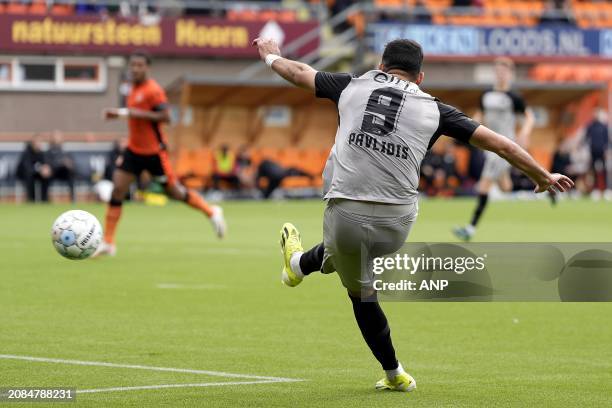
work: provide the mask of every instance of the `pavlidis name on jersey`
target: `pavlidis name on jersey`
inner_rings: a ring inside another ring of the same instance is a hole
[[[355,145],[373,150],[389,156],[394,156],[403,159],[407,159],[409,151],[408,147],[393,143],[390,142],[380,141],[373,136],[362,133],[350,133],[349,138],[349,145]]]

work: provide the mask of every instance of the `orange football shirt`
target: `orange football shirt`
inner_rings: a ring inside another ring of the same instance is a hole
[[[143,119],[129,118],[128,123],[129,131],[128,148],[136,154],[147,155],[151,155],[158,154],[167,143],[166,135],[163,131],[161,123]],[[132,87],[127,99],[127,107],[150,111],[154,111],[167,108],[167,97],[162,87],[154,79],[148,79],[142,83]]]

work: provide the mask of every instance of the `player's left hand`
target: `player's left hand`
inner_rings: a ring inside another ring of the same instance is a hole
[[[550,175],[547,179],[543,181],[538,183],[534,191],[537,193],[548,191],[552,193],[568,191],[570,189],[574,186],[574,182],[568,177],[562,174],[556,173]]]
[[[277,55],[281,56],[281,52],[278,44],[275,40],[271,39],[256,38],[253,42],[252,45],[258,48],[259,53],[261,60],[265,60],[266,56],[270,54]]]

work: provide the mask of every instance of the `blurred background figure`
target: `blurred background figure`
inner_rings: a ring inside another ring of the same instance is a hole
[[[590,165],[591,164],[590,157],[589,148],[577,138],[574,138],[577,140],[568,140],[571,144],[571,149],[569,150],[570,158],[570,174],[576,177],[576,190],[581,192],[584,196],[590,192],[591,184],[589,181]]]
[[[26,147],[19,160],[17,170],[17,176],[23,183],[26,190],[28,202],[49,202],[48,191],[52,175],[52,169],[42,148],[42,138],[40,134],[35,134],[32,140],[26,144]]]
[[[104,15],[108,13],[108,10],[106,6],[103,2],[96,0],[78,0],[75,5],[75,14],[93,14]]]
[[[112,181],[112,175],[115,169],[117,164],[117,160],[127,145],[127,139],[122,139],[121,141],[117,140],[114,141],[111,150],[107,153],[106,160],[106,165],[104,171],[103,179],[105,180]]]
[[[535,122],[534,114],[520,94],[513,87],[516,70],[514,61],[506,57],[499,57],[494,60],[494,81],[493,86],[482,93],[480,99],[479,108],[474,116],[475,121],[482,123],[498,133],[517,142],[520,146],[527,147]],[[469,224],[453,229],[454,235],[461,240],[468,241],[472,239],[482,215],[487,207],[491,190],[496,187],[505,192],[511,191],[513,187],[513,181],[511,177],[511,166],[500,157],[492,152],[484,152],[485,162],[477,187],[477,205],[472,214]]]
[[[545,25],[570,25],[572,22],[570,18],[571,14],[569,1],[563,0],[549,0],[545,3],[545,7],[540,17],[540,24]]]
[[[593,178],[592,188],[593,198],[598,199],[607,188],[607,167],[606,162],[609,143],[608,124],[608,120],[606,112],[602,109],[598,109],[595,114],[593,121],[587,127],[585,135],[585,143],[589,146],[591,157],[591,170]]]
[[[123,139],[114,141],[104,160],[104,166],[102,172],[100,173],[93,174],[92,179],[94,184],[93,189],[98,199],[103,202],[109,202],[110,200],[113,188],[112,176],[117,164],[117,162],[122,152],[127,145],[127,139]],[[131,195],[131,190],[128,194],[128,200]]]
[[[556,151],[553,157],[552,169],[550,170],[555,172],[564,171],[571,177],[571,174],[569,170],[571,167],[571,157],[570,152],[565,149],[563,144],[561,144]]]
[[[52,133],[49,147],[46,153],[47,161],[51,169],[51,181],[61,181],[66,183],[69,189],[70,198],[73,203],[76,201],[75,188],[75,164],[73,159],[70,154],[66,153],[63,149],[63,134],[57,130]]]
[[[455,153],[455,147],[453,143],[447,142],[442,149],[436,148],[429,151],[425,157],[421,165],[421,187],[423,192],[428,195],[452,196],[460,191],[461,183],[461,177],[457,171]]]
[[[265,159],[260,164],[258,168],[255,182],[265,199],[269,199],[274,191],[278,188],[284,179],[291,176],[302,176],[312,179],[314,176],[296,167],[284,167],[277,163],[269,159]]]
[[[228,145],[224,144],[219,147],[219,149],[213,154],[213,169],[212,176],[213,188],[216,190],[220,190],[221,181],[225,183],[232,189],[236,190],[240,188],[240,181],[238,175],[237,161],[235,153],[231,151]]]
[[[249,152],[249,149],[245,144],[238,149],[236,160],[236,173],[240,182],[241,190],[248,190],[251,192],[246,196],[256,197],[255,190],[256,192],[255,177],[256,170]]]

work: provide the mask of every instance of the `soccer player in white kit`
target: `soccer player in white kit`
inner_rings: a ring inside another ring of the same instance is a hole
[[[358,77],[349,74],[320,72],[305,64],[280,57],[280,49],[274,40],[256,39],[253,44],[258,48],[261,58],[280,76],[295,85],[313,91],[317,97],[328,98],[337,104],[339,123],[335,141],[323,174],[326,205],[323,226],[323,242],[304,253],[299,232],[291,223],[285,223],[281,230],[281,247],[284,258],[282,281],[288,286],[297,286],[306,275],[315,271],[326,273],[337,272],[351,300],[356,321],[367,344],[385,372],[385,376],[375,384],[378,390],[413,391],[417,383],[403,368],[396,357],[387,320],[380,306],[372,285],[372,272],[362,271],[361,258],[364,247],[372,257],[394,253],[405,243],[409,231],[417,216],[417,191],[420,164],[427,151],[441,135],[450,136],[496,153],[522,171],[536,183],[538,193],[552,189],[564,191],[572,187],[572,181],[565,175],[548,173],[524,150],[510,139],[480,125],[453,107],[443,103],[418,88],[425,76],[421,70],[423,55],[420,45],[412,40],[394,40],[387,45],[378,68]]]
[[[514,64],[512,60],[506,57],[496,58],[494,65],[496,78],[494,86],[482,93],[480,100],[480,107],[474,116],[475,120],[481,122],[495,132],[516,141],[521,147],[526,147],[534,124],[534,117],[531,109],[527,107],[521,95],[512,90],[512,82],[514,75]],[[489,193],[495,183],[504,191],[512,191],[512,180],[510,174],[510,164],[493,152],[487,151],[485,155],[485,163],[477,187],[478,201],[470,222],[467,226],[454,228],[453,232],[460,240],[469,241],[475,233],[477,225],[487,205]],[[522,120],[517,136],[515,137],[517,125],[521,118]],[[550,196],[554,203],[554,193]]]

